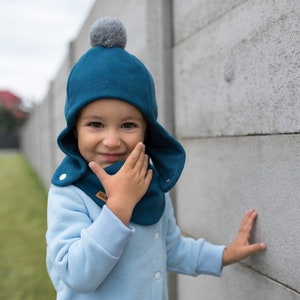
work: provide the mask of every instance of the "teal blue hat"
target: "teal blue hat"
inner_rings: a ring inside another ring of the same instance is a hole
[[[157,121],[157,107],[154,83],[150,73],[142,62],[124,49],[126,42],[126,32],[121,22],[115,18],[101,18],[93,25],[90,32],[90,39],[92,48],[85,53],[74,66],[68,79],[67,88],[67,95],[65,107],[66,128],[58,135],[58,145],[67,156],[53,176],[52,183],[62,186],[73,183],[85,174],[87,166],[79,152],[73,130],[78,113],[83,107],[92,102],[104,98],[112,98],[122,100],[136,107],[143,115],[147,121],[148,129],[145,143],[147,152],[160,178],[160,184],[163,191],[167,191],[171,189],[179,178],[185,163],[185,152],[181,144],[166,131]]]

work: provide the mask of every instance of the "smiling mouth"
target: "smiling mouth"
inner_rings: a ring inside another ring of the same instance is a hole
[[[125,154],[107,154],[104,153],[100,155],[106,160],[104,161],[111,162],[116,162],[123,159],[124,155]]]

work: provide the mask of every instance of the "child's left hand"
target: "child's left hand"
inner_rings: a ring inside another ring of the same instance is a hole
[[[262,243],[249,244],[249,241],[253,224],[257,216],[257,212],[253,209],[246,212],[241,222],[237,236],[233,243],[226,247],[223,254],[223,258],[222,262],[224,266],[240,261],[248,256],[257,252],[262,251],[266,249],[266,244]]]

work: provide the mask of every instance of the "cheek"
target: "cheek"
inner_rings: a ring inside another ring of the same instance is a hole
[[[79,150],[83,149],[82,150],[90,148],[94,143],[94,139],[93,135],[89,134],[79,131],[77,135],[78,144]]]
[[[78,144],[80,144],[85,140],[85,136],[87,136],[83,134],[81,130],[79,130],[78,132],[77,130],[77,135],[76,135],[78,142]]]
[[[146,138],[146,134],[143,130],[143,132],[141,132],[138,136],[136,140],[136,143],[141,142],[143,142],[143,144]]]
[[[134,149],[138,142],[144,142],[144,134],[140,133],[142,134],[139,134],[133,137],[129,140],[128,141],[127,145],[130,151],[130,152]]]
[[[81,155],[85,157],[85,156],[89,151],[89,144],[84,141],[85,140],[79,139],[78,140],[78,147],[79,151],[81,154]]]

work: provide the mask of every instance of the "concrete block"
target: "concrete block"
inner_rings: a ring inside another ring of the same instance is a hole
[[[173,89],[173,82],[171,74],[172,74],[172,66],[173,62],[172,57],[172,18],[170,8],[172,1],[158,0],[160,1],[148,1],[147,4],[147,42],[148,64],[147,66],[153,76],[155,83],[156,97],[159,111],[158,118],[159,122],[172,134],[174,130],[174,112]]]
[[[280,135],[278,136],[265,136],[185,140],[184,144],[187,151],[187,161],[185,169],[176,189],[177,193],[177,205],[178,221],[183,232],[195,237],[202,237],[216,244],[228,244],[232,242],[237,232],[240,221],[245,211],[251,208],[255,208],[259,215],[254,230],[253,241],[264,241],[267,245],[267,250],[246,260],[245,263],[261,273],[295,290],[300,291],[299,273],[294,271],[300,269],[300,247],[298,239],[300,228],[299,216],[300,212],[299,200],[300,190],[300,135]]]
[[[174,74],[176,125],[176,133],[181,137],[222,136],[237,135],[286,133],[298,132],[300,127],[300,104],[299,100],[300,86],[295,83],[300,81],[299,63],[300,59],[299,45],[300,41],[300,32],[298,28],[298,14],[300,7],[300,1],[290,1],[288,5],[283,1],[247,1],[205,27],[177,45],[174,50]]]
[[[181,0],[174,0],[173,3],[174,34],[174,40],[175,46],[183,42],[198,31],[202,29],[209,24],[220,18],[225,14],[230,11],[235,7],[242,3],[248,0],[229,0],[225,1],[221,0],[190,0],[188,3]]]
[[[237,264],[224,268],[221,278],[204,275],[201,275],[197,277],[192,277],[181,275],[178,276],[178,300],[196,300],[200,299],[213,300],[217,299],[222,300],[228,299],[257,300],[300,300],[300,294],[278,283],[267,277],[263,276],[249,268],[240,264]]]

